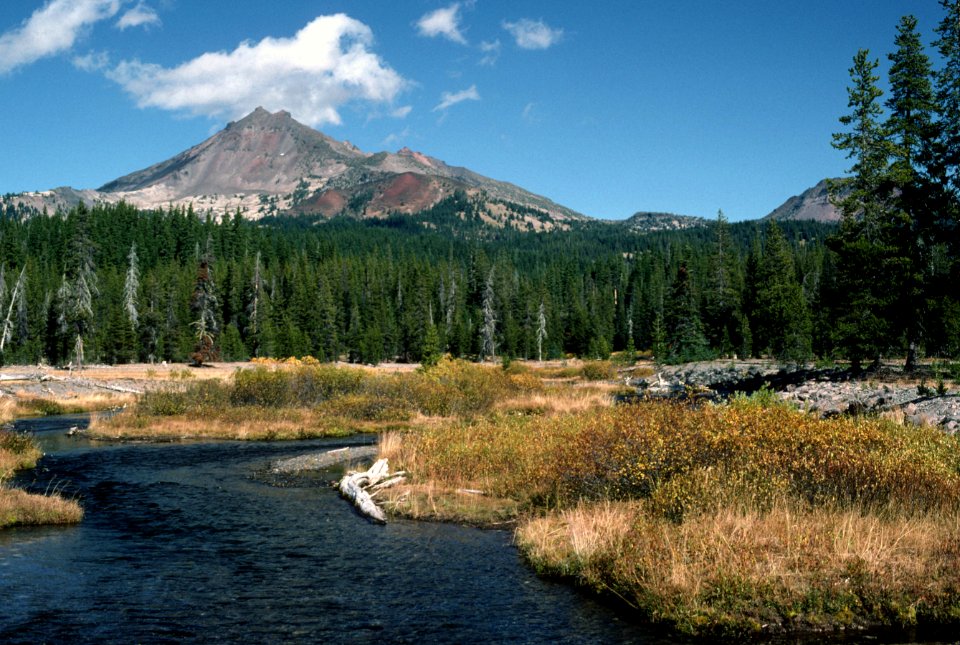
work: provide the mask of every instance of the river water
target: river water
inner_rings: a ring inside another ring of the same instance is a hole
[[[47,453],[36,470],[20,476],[19,485],[32,490],[56,488],[79,499],[85,510],[84,522],[74,527],[20,528],[0,532],[0,643],[70,642],[109,643],[161,642],[462,643],[484,642],[563,643],[669,642],[646,627],[619,619],[615,612],[565,585],[539,579],[520,561],[509,532],[479,530],[444,524],[397,521],[378,527],[361,518],[325,484],[336,472],[281,487],[261,476],[271,460],[368,441],[364,438],[286,443],[147,444],[97,445],[64,436],[65,429],[86,419],[69,417],[19,422],[19,428],[34,433]]]

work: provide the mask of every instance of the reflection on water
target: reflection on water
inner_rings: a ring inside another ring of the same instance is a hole
[[[20,478],[23,485],[44,490],[51,482],[81,499],[87,515],[80,526],[65,528],[20,528],[0,533],[0,642],[176,642],[191,641],[404,643],[439,642],[656,642],[645,628],[618,620],[614,613],[563,585],[540,580],[521,564],[507,532],[474,530],[450,525],[397,521],[382,527],[365,522],[319,480],[279,489],[253,476],[273,459],[353,443],[347,440],[271,444],[253,443],[94,446],[62,435],[77,419],[59,419],[31,424],[48,453],[37,470]]]

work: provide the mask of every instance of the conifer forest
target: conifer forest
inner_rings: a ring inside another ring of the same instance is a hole
[[[592,357],[648,352],[664,363],[728,356],[770,356],[785,362],[846,359],[857,369],[887,358],[903,359],[908,369],[923,357],[956,357],[960,352],[960,20],[956,4],[946,3],[948,13],[937,29],[931,59],[912,16],[902,18],[888,59],[889,75],[881,89],[878,59],[863,49],[852,60],[847,106],[841,106],[833,146],[850,159],[849,176],[830,181],[831,199],[843,215],[839,224],[765,220],[728,224],[721,211],[712,225],[667,232],[637,233],[615,222],[573,221],[546,232],[526,232],[484,224],[483,202],[459,190],[425,212],[374,219],[275,216],[256,220],[239,211],[221,218],[178,206],[143,212],[125,203],[76,206],[66,212],[38,213],[9,200],[0,217],[0,356],[5,363],[121,363],[135,361],[208,361],[311,355],[322,361],[346,360],[365,363],[433,361],[443,353],[473,359]]]

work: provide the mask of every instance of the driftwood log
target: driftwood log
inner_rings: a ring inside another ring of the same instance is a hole
[[[399,471],[390,475],[387,459],[380,459],[366,471],[358,472],[349,472],[340,480],[339,489],[341,496],[351,501],[362,515],[377,523],[386,523],[386,517],[382,509],[373,501],[373,497],[379,491],[405,481],[404,472]]]

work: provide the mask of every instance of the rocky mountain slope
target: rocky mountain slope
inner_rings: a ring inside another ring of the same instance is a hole
[[[512,184],[487,178],[466,168],[451,166],[430,156],[404,148],[396,152],[367,153],[297,122],[285,111],[271,113],[261,108],[223,129],[205,141],[165,161],[109,182],[95,191],[64,188],[6,197],[9,202],[39,212],[68,208],[81,201],[127,202],[144,209],[189,204],[199,211],[221,215],[241,208],[251,217],[285,214],[353,215],[359,217],[380,217],[395,213],[413,213],[429,208],[458,191],[482,203],[485,221],[494,226],[510,226],[538,230],[567,227],[570,222],[587,219],[583,215]]]
[[[670,213],[648,212],[638,212],[619,223],[635,233],[647,233],[663,231],[672,231],[707,226],[711,223],[704,218],[694,216],[678,215]]]
[[[840,211],[829,201],[828,188],[828,180],[824,179],[799,195],[791,197],[767,215],[763,219],[788,220],[811,220],[823,222],[840,222]]]

